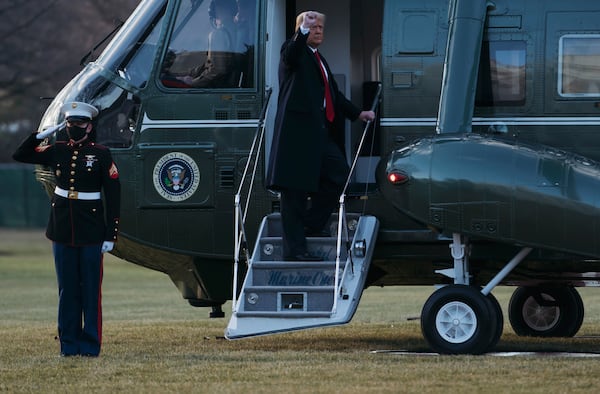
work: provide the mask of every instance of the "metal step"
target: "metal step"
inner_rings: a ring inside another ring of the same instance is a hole
[[[266,216],[263,220],[263,224],[261,231],[262,237],[282,237],[282,232],[281,215],[278,213],[273,213]],[[350,234],[350,238],[352,238],[360,215],[355,213],[350,213],[346,215],[347,228]],[[332,237],[336,236],[338,218],[338,214],[332,214],[330,219],[324,228]]]
[[[333,306],[334,286],[314,286],[310,287],[298,286],[251,286],[245,287],[241,295],[240,302],[240,310],[247,312],[260,312],[258,311],[288,313],[291,311],[298,312],[330,312]]]
[[[258,240],[257,245],[254,251],[253,261],[279,261],[283,260],[283,256],[282,237],[263,237]],[[307,237],[307,251],[312,254],[320,257],[327,261],[335,261],[336,255],[336,249],[337,237]],[[343,260],[347,258],[346,247],[342,247],[343,254],[339,257]]]
[[[345,242],[338,265],[336,262],[336,237],[312,237],[307,239],[308,250],[323,257],[325,261],[317,262],[281,261],[281,223],[278,213],[264,217],[239,298],[234,304],[234,311],[225,333],[226,337],[230,339],[316,327],[334,325],[347,323],[353,316],[361,296],[373,252],[378,229],[378,220],[371,216],[352,215],[352,242]],[[336,290],[336,266],[338,270],[338,286]]]
[[[302,268],[325,269],[330,269],[335,267],[335,260],[329,260],[327,261],[306,261],[308,262],[300,261],[253,261],[252,265],[254,269],[295,269]]]
[[[251,275],[248,276],[248,280],[245,286],[302,286],[306,287],[321,286],[333,286],[336,266],[335,261],[319,262],[261,262],[254,262],[251,267]],[[345,265],[345,261],[339,266],[343,270]]]
[[[237,318],[268,318],[277,319],[281,318],[288,319],[296,319],[300,318],[304,319],[309,318],[329,318],[331,315],[331,311],[321,312],[302,312],[292,311],[283,313],[279,312],[250,312],[245,311],[241,312],[237,312]],[[245,336],[251,336],[250,334]]]

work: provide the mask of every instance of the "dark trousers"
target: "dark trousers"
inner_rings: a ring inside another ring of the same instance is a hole
[[[337,145],[330,138],[324,152],[320,173],[319,190],[313,193],[301,190],[286,189],[281,191],[281,214],[283,230],[283,252],[284,258],[302,254],[307,251],[306,242],[306,233],[322,231],[339,201],[339,198],[348,175],[349,169],[344,156]],[[310,195],[310,202],[306,201]]]
[[[74,247],[54,242],[53,247],[59,294],[58,317],[58,332],[62,355],[79,355],[96,356],[100,353],[102,334],[101,286],[103,274],[103,257],[100,244],[80,247]]]

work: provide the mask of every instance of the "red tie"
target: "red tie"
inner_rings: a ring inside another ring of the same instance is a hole
[[[320,69],[325,86],[325,103],[326,117],[329,122],[333,122],[335,116],[335,112],[333,104],[332,99],[331,93],[327,77],[325,71],[323,63],[321,61],[318,51],[314,51]]]

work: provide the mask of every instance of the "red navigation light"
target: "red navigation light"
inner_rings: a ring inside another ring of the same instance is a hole
[[[396,185],[402,184],[408,181],[408,177],[405,173],[397,171],[393,171],[393,172],[388,173],[387,177],[389,182]]]

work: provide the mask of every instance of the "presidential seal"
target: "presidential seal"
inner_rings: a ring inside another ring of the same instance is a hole
[[[200,174],[198,166],[190,156],[180,152],[172,152],[163,156],[159,159],[154,167],[153,174],[153,180],[155,189],[161,196],[167,200],[177,202],[184,201],[193,195],[197,189],[200,182]]]

